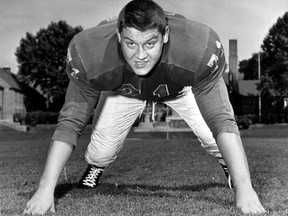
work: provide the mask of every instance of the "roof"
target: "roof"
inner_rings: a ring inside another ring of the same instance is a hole
[[[0,78],[4,80],[10,87],[10,88],[18,90],[22,91],[21,90],[21,89],[19,85],[13,76],[14,75],[10,72],[11,71],[6,69],[0,68]]]
[[[238,83],[239,90],[239,94],[245,96],[257,96],[258,94],[257,85],[259,82],[259,80],[239,80]]]

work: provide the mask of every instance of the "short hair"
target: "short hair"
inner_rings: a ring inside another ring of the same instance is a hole
[[[168,23],[165,14],[164,10],[157,4],[152,0],[133,0],[127,4],[120,12],[118,18],[117,27],[119,32],[121,33],[123,29],[124,28],[128,27],[132,28],[132,27],[140,31],[145,31],[149,29],[153,29],[157,28],[159,32],[163,35],[164,35],[165,31],[165,29]]]

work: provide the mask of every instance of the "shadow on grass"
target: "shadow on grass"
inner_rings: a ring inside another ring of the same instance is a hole
[[[66,183],[64,184],[58,184],[55,189],[54,196],[57,199],[59,199],[63,197],[71,191],[75,189],[77,187],[77,183]]]
[[[63,197],[69,193],[70,191],[74,190],[77,186],[77,184],[75,183],[64,183],[66,184],[61,184],[57,185],[55,189],[54,196],[57,199],[59,199]],[[20,192],[19,191],[18,196],[22,196],[27,198],[30,199],[36,191],[36,188],[35,190],[27,192]],[[0,215],[1,216],[1,213]]]
[[[88,198],[97,195],[112,195],[119,196],[117,195],[132,196],[145,196],[168,197],[179,197],[187,195],[187,193],[192,192],[198,192],[205,191],[212,188],[227,188],[227,186],[223,184],[214,182],[215,183],[210,183],[198,185],[168,186],[155,185],[133,184],[120,184],[102,183],[94,189],[83,189],[77,188],[77,183],[73,184],[69,183],[61,184],[57,185],[54,195],[55,195],[55,198],[59,199],[69,194],[73,197],[77,198],[80,197]]]
[[[99,195],[129,195],[145,196],[168,197],[180,197],[183,192],[199,192],[214,188],[229,188],[224,184],[215,182],[213,183],[202,184],[196,185],[169,186],[154,185],[136,184],[122,184],[100,183],[97,187],[92,189],[88,189],[78,188],[77,185],[79,183],[66,183],[58,184],[55,189],[54,196],[56,199],[60,199],[64,197],[68,194],[76,197],[74,198],[81,197],[88,198],[98,194]],[[21,196],[32,197],[36,190],[22,193],[17,194]]]

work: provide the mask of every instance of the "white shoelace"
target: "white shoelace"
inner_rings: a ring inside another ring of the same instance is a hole
[[[100,168],[98,168],[92,167],[88,174],[83,181],[83,185],[88,185],[86,186],[94,187],[96,185],[96,181],[95,181],[100,173],[104,170]]]

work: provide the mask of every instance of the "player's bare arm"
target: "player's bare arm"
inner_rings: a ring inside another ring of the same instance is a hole
[[[39,185],[36,191],[30,200],[29,200],[23,213],[32,214],[32,215],[37,214],[42,214],[48,212],[48,211],[55,212],[54,196],[54,192],[58,179],[65,164],[72,152],[74,148],[74,146],[70,144],[58,141],[53,141],[50,146],[44,170],[40,179]]]
[[[232,133],[228,133],[227,132],[218,134],[217,138],[217,142],[220,150],[227,164],[231,176],[235,191],[235,200],[236,206],[242,213],[247,214],[255,214],[264,213],[265,211],[257,195],[252,186],[248,165],[245,152],[240,138],[238,134]]]

